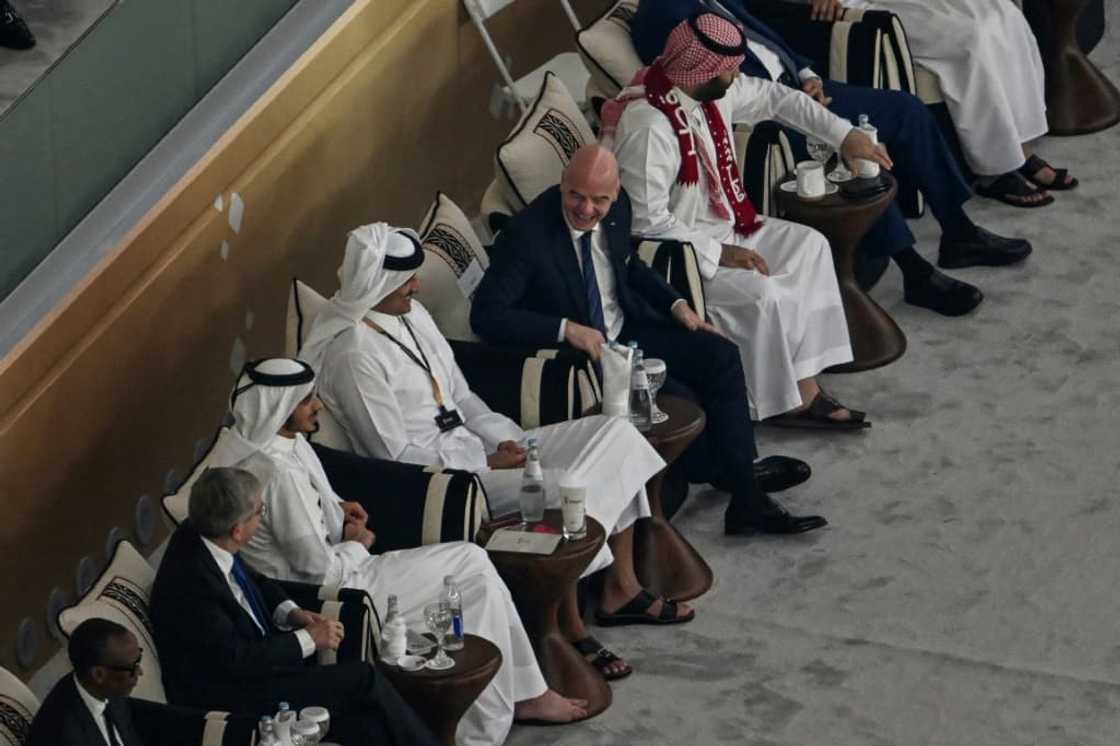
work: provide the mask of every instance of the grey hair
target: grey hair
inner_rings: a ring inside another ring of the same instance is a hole
[[[261,482],[250,472],[236,467],[207,468],[192,487],[189,499],[189,518],[192,524],[201,535],[209,539],[221,538],[229,533],[237,523],[246,519],[256,508],[253,498],[262,491]]]

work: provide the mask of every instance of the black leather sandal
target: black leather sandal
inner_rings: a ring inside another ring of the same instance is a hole
[[[1018,170],[1018,173],[1033,184],[1041,189],[1057,191],[1071,190],[1079,186],[1079,181],[1074,177],[1067,182],[1068,169],[1062,168],[1055,168],[1039,156],[1032,154]],[[1035,178],[1043,168],[1051,168],[1055,174],[1053,183],[1047,185]]]
[[[1015,171],[1000,176],[987,186],[977,183],[974,190],[978,195],[999,201],[1012,206],[1028,209],[1046,206],[1053,203],[1055,198],[1051,195],[1047,195],[1044,199],[1034,202],[1026,202],[1020,200],[1040,194],[1041,190],[1034,187]],[[1014,199],[1019,198],[1020,202]]]
[[[777,427],[842,431],[853,431],[871,428],[871,423],[865,418],[867,413],[844,406],[821,389],[806,409],[794,412],[789,412],[766,419],[765,423]],[[831,415],[845,409],[849,410],[849,418],[844,420],[836,419]]]
[[[679,624],[691,621],[695,616],[695,612],[690,610],[689,614],[683,617],[678,617],[678,603],[668,599],[661,599],[662,607],[658,615],[650,614],[649,610],[659,598],[643,589],[632,599],[613,613],[608,614],[600,610],[596,611],[595,616],[598,624],[605,627],[614,626],[637,625],[668,625]]]
[[[608,681],[618,680],[627,677],[633,673],[633,668],[621,658],[606,648],[594,637],[589,636],[581,640],[575,641],[572,644],[579,653],[584,656],[593,667]],[[626,667],[620,671],[612,671],[611,666],[621,661]]]

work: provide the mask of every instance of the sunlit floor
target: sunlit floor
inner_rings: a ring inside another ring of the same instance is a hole
[[[982,287],[988,299],[972,316],[948,320],[903,304],[900,278],[893,266],[873,294],[907,332],[910,349],[900,361],[880,370],[826,381],[841,400],[869,411],[875,427],[865,435],[791,436],[759,429],[762,452],[794,454],[813,463],[814,478],[782,496],[794,511],[824,513],[832,526],[798,539],[727,539],[721,533],[723,494],[697,489],[674,522],[712,564],[717,586],[696,602],[698,618],[684,627],[595,630],[601,639],[633,663],[637,673],[614,686],[614,706],[586,724],[559,728],[515,727],[510,744],[727,744],[1009,746],[1013,745],[1112,746],[1120,736],[1120,504],[1116,489],[1120,452],[1120,126],[1099,134],[1042,141],[1040,154],[1078,175],[1083,185],[1043,210],[1021,210],[980,199],[969,204],[971,215],[991,230],[1030,237],[1036,250],[1024,267],[957,271],[957,275]],[[1113,80],[1120,81],[1120,39],[1114,30],[1092,55]],[[936,258],[937,224],[929,217],[914,224],[924,255]]]

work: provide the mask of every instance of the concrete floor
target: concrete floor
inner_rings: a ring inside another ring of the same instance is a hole
[[[20,51],[0,47],[0,116],[31,87],[115,4],[117,0],[8,0],[23,18],[37,39],[37,46],[30,50]]]
[[[1120,591],[1120,505],[1117,498],[1120,395],[1120,282],[1116,248],[1120,225],[1120,126],[1099,134],[1042,141],[1039,152],[1057,165],[1067,165],[1084,183],[1043,210],[1021,210],[980,199],[968,205],[973,218],[993,231],[1030,237],[1036,252],[1021,268],[960,270],[955,274],[982,287],[988,299],[972,316],[948,320],[902,303],[900,278],[893,266],[873,294],[910,337],[904,358],[881,370],[826,381],[841,400],[869,411],[875,427],[865,435],[810,436],[759,430],[761,452],[794,454],[813,463],[815,478],[781,496],[795,512],[820,512],[832,520],[827,529],[794,539],[728,539],[720,533],[724,494],[697,489],[675,522],[713,566],[717,585],[696,603],[698,619],[677,629],[627,628],[592,631],[634,665],[636,674],[614,686],[614,706],[590,722],[561,728],[515,727],[509,744],[736,744],[800,746],[1011,746],[1112,746],[1120,733]],[[1120,39],[1113,29],[1092,56],[1113,79],[1120,82]],[[935,259],[938,228],[930,217],[914,223],[923,255]]]

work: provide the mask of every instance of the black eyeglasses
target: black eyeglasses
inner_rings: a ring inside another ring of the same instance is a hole
[[[124,673],[128,673],[132,676],[138,675],[141,665],[141,663],[143,654],[142,649],[135,662],[129,665],[116,665],[102,664],[102,667],[111,670]]]

